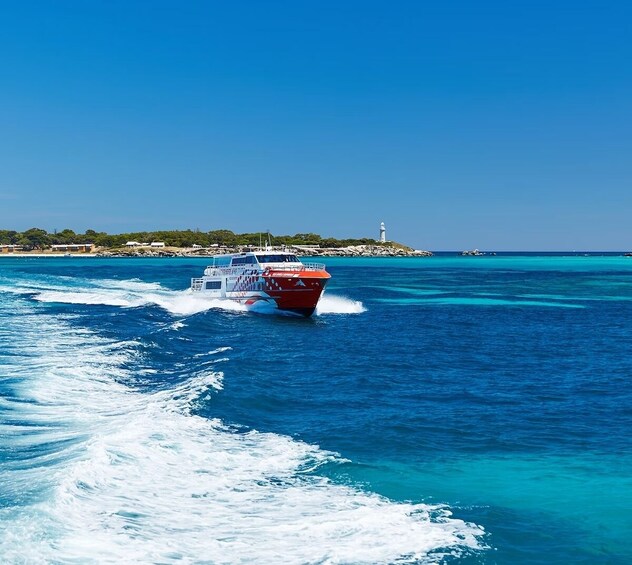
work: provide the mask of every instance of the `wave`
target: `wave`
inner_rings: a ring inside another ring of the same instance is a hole
[[[29,294],[39,302],[115,306],[125,308],[134,308],[155,305],[175,315],[187,316],[213,309],[218,309],[236,312],[245,312],[248,308],[235,302],[212,299],[192,293],[190,289],[178,291],[163,288],[159,283],[146,283],[136,279],[126,280],[101,279],[97,280],[71,279],[67,281],[54,280],[44,283],[39,282],[35,285],[21,285],[14,287],[1,287],[5,292]]]
[[[448,508],[436,505],[396,503],[372,493],[334,483],[318,473],[321,466],[340,461],[337,455],[286,436],[255,431],[241,432],[195,413],[199,401],[222,390],[224,374],[206,367],[231,348],[222,347],[188,360],[187,369],[172,384],[140,390],[131,385],[137,372],[152,372],[151,359],[139,356],[141,345],[136,341],[111,342],[62,318],[43,314],[23,300],[17,316],[13,299],[6,306],[14,321],[10,334],[0,338],[6,355],[0,358],[4,404],[0,419],[6,449],[14,455],[0,463],[1,497],[13,501],[0,509],[0,552],[5,562],[106,563],[135,562],[217,562],[300,563],[315,562],[342,563],[433,562],[480,547],[481,528],[452,517]]]
[[[237,312],[247,312],[247,307],[235,302],[209,298],[194,294],[188,290],[182,291],[165,290],[146,293],[142,293],[113,291],[105,289],[95,290],[78,289],[70,291],[43,291],[34,296],[36,301],[46,302],[76,304],[117,306],[125,308],[132,308],[153,305],[158,306],[175,315],[191,315],[214,309]]]
[[[0,285],[0,293],[31,295],[36,302],[115,306],[125,308],[134,308],[146,306],[158,306],[175,315],[187,316],[214,309],[236,312],[247,312],[247,307],[235,302],[208,298],[194,293],[189,289],[178,291],[164,288],[158,283],[147,283],[136,279],[126,280],[104,279],[90,280],[56,276],[33,282],[22,281],[17,285]]]

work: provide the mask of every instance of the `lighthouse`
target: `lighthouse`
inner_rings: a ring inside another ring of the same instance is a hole
[[[386,241],[386,230],[384,222],[381,222],[380,227],[380,237],[379,241],[382,243],[385,243]]]

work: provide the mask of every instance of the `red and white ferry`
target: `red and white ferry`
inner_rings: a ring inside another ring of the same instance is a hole
[[[199,292],[211,298],[232,300],[249,306],[259,303],[268,304],[280,310],[291,312],[308,317],[312,315],[330,277],[323,264],[303,263],[291,252],[267,249],[263,251],[254,251],[232,254],[214,255],[202,278],[192,278],[191,283],[192,291]]]

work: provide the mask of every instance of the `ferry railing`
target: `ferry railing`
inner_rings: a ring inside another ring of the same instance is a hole
[[[259,273],[259,269],[251,267],[249,264],[248,269],[244,269],[244,267],[208,267],[205,273],[208,276],[230,276],[251,275],[255,275]]]
[[[326,265],[322,263],[303,263],[307,269],[311,270],[315,270],[322,271],[326,270]]]
[[[195,291],[199,291],[202,290],[203,282],[203,278],[192,278],[191,281],[191,290]]]
[[[326,267],[325,264],[315,263],[302,263],[299,265],[280,265],[276,264],[272,265],[262,265],[263,267],[273,271],[300,271],[304,270],[315,271],[324,271]]]

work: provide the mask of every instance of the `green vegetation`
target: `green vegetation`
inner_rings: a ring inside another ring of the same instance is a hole
[[[205,232],[197,230],[178,230],[113,234],[88,230],[83,234],[78,234],[68,228],[52,234],[38,228],[32,228],[23,232],[8,230],[0,230],[0,244],[19,245],[28,250],[49,248],[52,244],[78,244],[93,243],[96,247],[113,248],[124,247],[127,242],[132,241],[141,243],[164,242],[167,246],[178,247],[190,247],[197,245],[208,247],[214,244],[232,247],[249,245],[256,246],[268,236],[259,232],[254,233],[236,234],[229,230],[216,230]],[[353,245],[376,245],[376,240],[368,238],[348,239],[322,238],[319,234],[309,233],[301,233],[293,235],[270,236],[270,241],[273,246],[288,245],[317,245],[323,248],[343,247]]]

